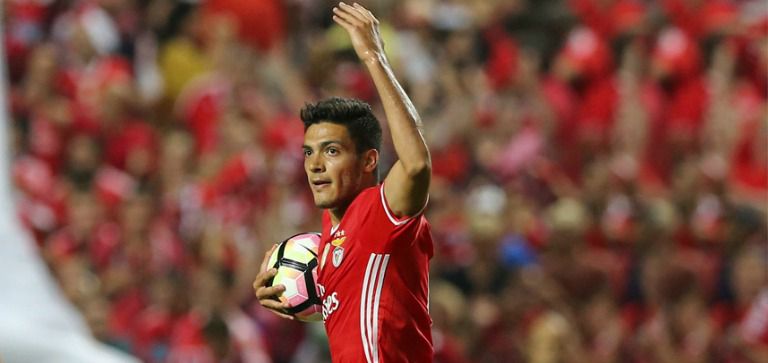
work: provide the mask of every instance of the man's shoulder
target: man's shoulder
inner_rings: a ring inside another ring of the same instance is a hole
[[[376,210],[380,208],[380,191],[381,185],[377,184],[366,188],[360,191],[352,202],[347,210],[345,219],[354,219],[359,221],[360,218],[369,219],[365,217],[373,214],[377,214]]]
[[[365,222],[383,230],[388,230],[389,227],[396,227],[401,230],[406,226],[429,224],[428,223],[422,211],[415,215],[410,217],[396,218],[389,209],[383,191],[383,184],[376,185],[363,189],[356,197],[347,211],[348,217],[346,217],[348,222],[357,223]]]
[[[361,207],[370,207],[376,204],[371,203],[378,201],[379,196],[380,192],[381,184],[376,185],[365,188],[359,192],[353,201],[351,207],[354,206],[357,210]]]

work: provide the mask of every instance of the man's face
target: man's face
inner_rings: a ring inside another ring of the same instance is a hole
[[[363,187],[364,174],[365,170],[363,158],[358,155],[355,145],[345,126],[328,122],[321,122],[310,126],[305,132],[304,143],[304,166],[316,206],[323,209],[336,208],[350,202]]]

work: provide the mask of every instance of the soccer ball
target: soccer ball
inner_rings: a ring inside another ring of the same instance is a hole
[[[291,307],[286,309],[286,312],[301,321],[309,322],[322,320],[322,307],[316,283],[317,279],[318,251],[321,238],[319,233],[313,232],[309,233],[301,233],[293,236],[280,243],[268,260],[268,268],[277,268],[277,273],[271,281],[267,281],[267,286],[284,285],[286,290],[278,297],[282,302],[288,302]]]

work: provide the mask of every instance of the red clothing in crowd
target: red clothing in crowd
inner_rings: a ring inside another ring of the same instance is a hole
[[[568,2],[571,7],[585,24],[596,31],[601,36],[610,39],[618,35],[627,30],[640,26],[645,19],[647,9],[644,4],[635,0],[625,0],[615,1],[608,6],[602,7],[598,4],[596,0],[569,0]]]
[[[727,357],[727,363],[749,363],[753,362],[744,351],[757,348],[764,351],[768,350],[768,291],[764,288],[761,292],[745,310],[736,311],[735,317],[735,331],[742,346],[730,350]]]
[[[738,11],[733,2],[728,0],[712,0],[702,1],[702,4],[692,6],[684,0],[662,0],[661,4],[667,15],[671,18],[672,22],[685,31],[689,36],[696,37],[703,37],[712,32],[718,31],[734,25],[739,16]]]
[[[77,236],[71,229],[66,227],[53,234],[46,243],[46,248],[53,259],[59,262],[66,260],[68,258],[78,256],[86,256],[90,264],[97,271],[102,271],[109,266],[110,260],[115,252],[119,247],[120,227],[113,223],[104,223],[97,226],[87,236]]]
[[[206,10],[212,14],[224,14],[232,17],[235,22],[240,35],[246,42],[256,46],[262,50],[268,50],[284,39],[286,31],[285,3],[277,0],[244,1],[234,0],[212,0],[206,2]],[[252,21],[255,19],[259,19],[259,21]]]

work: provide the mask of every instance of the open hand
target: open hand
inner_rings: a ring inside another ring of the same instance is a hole
[[[339,5],[333,8],[333,20],[345,29],[350,36],[355,51],[359,58],[364,62],[381,60],[384,55],[384,46],[379,31],[379,22],[369,10],[356,3],[349,5],[341,1]]]
[[[285,291],[284,285],[278,285],[269,287],[265,286],[267,282],[276,275],[277,269],[273,268],[267,269],[269,258],[277,247],[275,244],[269,251],[267,251],[261,265],[259,274],[256,277],[253,286],[255,294],[258,299],[260,304],[282,318],[294,320],[294,317],[285,313],[285,310],[291,306],[286,302],[281,302],[277,297]]]

